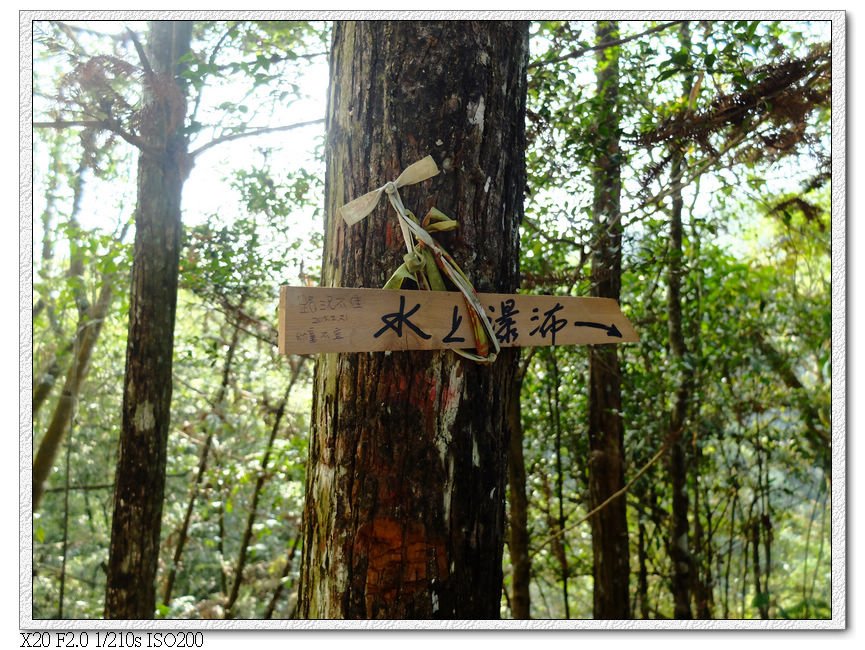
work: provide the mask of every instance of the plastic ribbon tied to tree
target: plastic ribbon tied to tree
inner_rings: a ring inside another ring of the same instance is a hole
[[[418,183],[433,177],[440,172],[431,155],[407,167],[396,179],[342,206],[338,212],[349,227],[373,212],[384,192],[397,214],[398,222],[408,251],[402,264],[385,285],[384,289],[400,289],[404,280],[412,279],[421,290],[448,291],[441,272],[456,286],[463,295],[474,335],[476,354],[463,350],[453,350],[463,357],[481,363],[489,364],[495,360],[500,348],[498,340],[472,285],[466,275],[445,249],[432,238],[431,233],[449,231],[457,228],[458,224],[433,206],[421,222],[403,204],[397,188]]]

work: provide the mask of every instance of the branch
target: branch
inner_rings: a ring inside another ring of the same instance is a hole
[[[328,49],[326,51],[298,54],[287,54],[283,56],[275,55],[269,56],[268,63],[273,64],[287,62],[291,62],[302,59],[311,60],[323,56],[327,56],[331,53]],[[235,68],[240,65],[254,65],[258,61],[241,61],[239,62],[223,64],[216,66],[218,70],[222,71]]]
[[[324,123],[324,118],[314,120],[276,127],[264,127],[251,130],[218,137],[190,153],[190,157],[194,159],[205,151],[217,145],[222,143],[239,139],[283,131],[287,131],[312,125]]]
[[[538,547],[532,554],[532,558],[543,548],[558,537],[571,530],[579,526],[597,513],[613,501],[628,492],[632,485],[647,472],[650,467],[660,458],[667,449],[670,440],[667,440],[656,453],[633,477],[625,486],[611,495],[604,501],[576,522],[568,526],[564,527],[552,534],[542,541]]]
[[[154,75],[153,71],[146,53],[137,36],[131,29],[127,27],[127,31],[129,36],[132,41],[148,80],[152,82]]]
[[[214,64],[218,53],[224,43],[238,28],[240,23],[236,22],[230,26],[220,38],[214,47],[208,59],[208,65],[210,66]],[[203,86],[198,92],[193,110],[191,114],[191,121],[194,121],[197,116],[203,94],[204,88]]]
[[[117,135],[121,138],[141,151],[155,154],[155,150],[147,145],[140,137],[129,132],[122,128],[117,120],[111,119],[104,119],[102,120],[63,120],[32,122],[33,129],[43,128],[60,129],[77,127],[94,128],[99,128],[110,131]]]
[[[67,489],[70,491],[93,491],[113,489],[114,487],[114,483],[102,483],[100,484],[91,484],[73,485],[68,487],[54,487],[45,489],[45,494],[66,491]],[[170,473],[166,474],[166,478],[185,478],[188,476],[188,472],[183,472],[181,473]]]
[[[645,36],[661,31],[679,24],[689,22],[684,20],[678,20],[661,24],[637,34],[617,40],[593,46],[588,46],[554,58],[549,60],[538,60],[530,63],[528,67],[529,69],[557,63],[573,58],[577,58],[593,51],[606,49],[612,47],[618,46]]]
[[[107,123],[103,120],[58,120],[56,121],[47,121],[33,122],[32,126],[35,128],[45,128],[62,129],[79,126],[84,127],[91,127],[108,128]]]
[[[277,328],[268,323],[248,314],[239,306],[234,305],[226,298],[222,296],[216,296],[216,302],[215,309],[230,319],[234,319],[231,322],[242,331],[257,339],[267,343],[276,349],[278,340],[278,333]],[[248,324],[257,331],[244,327],[241,323]]]

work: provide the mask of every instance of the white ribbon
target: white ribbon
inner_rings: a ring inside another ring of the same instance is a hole
[[[430,155],[408,166],[396,179],[342,206],[338,212],[349,227],[362,220],[374,210],[380,200],[382,193],[386,193],[391,204],[397,213],[400,227],[409,254],[414,252],[413,236],[436,253],[436,258],[440,260],[448,277],[464,295],[467,305],[476,312],[487,334],[494,351],[488,358],[471,355],[474,360],[489,363],[493,362],[500,349],[499,342],[482,306],[472,286],[464,278],[464,274],[453,266],[449,260],[449,256],[416,221],[410,218],[398,192],[398,188],[420,182],[433,177],[439,173],[438,167]]]
[[[339,213],[347,225],[351,226],[365,218],[376,207],[383,192],[387,192],[389,196],[395,193],[398,188],[420,182],[435,176],[440,172],[432,156],[428,156],[423,159],[410,165],[399,175],[397,179],[350,202],[339,209]]]

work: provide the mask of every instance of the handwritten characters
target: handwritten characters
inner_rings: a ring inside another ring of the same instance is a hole
[[[403,334],[403,325],[407,326],[419,336],[424,339],[430,339],[431,336],[416,326],[409,318],[420,308],[420,304],[416,304],[410,311],[405,312],[405,296],[401,294],[399,310],[396,312],[383,315],[380,320],[386,324],[372,336],[376,339],[388,330],[392,330],[401,338]]]
[[[514,317],[521,312],[515,308],[515,299],[511,298],[500,302],[500,308],[501,312],[494,322],[497,327],[495,334],[499,342],[505,344],[515,342],[519,335]],[[490,312],[495,312],[495,308],[492,306],[489,307]]]

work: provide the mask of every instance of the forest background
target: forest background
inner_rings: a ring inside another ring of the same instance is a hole
[[[191,284],[187,288],[191,304],[207,309],[222,306],[224,311],[229,311],[224,302],[226,289],[229,286],[233,292],[240,284],[242,289],[250,292],[250,302],[254,302],[255,300],[263,300],[261,309],[262,314],[267,314],[266,295],[267,291],[279,284],[280,278],[258,277],[259,284],[250,283],[230,274],[228,276],[220,275],[225,272],[225,260],[230,258],[233,265],[241,259],[234,248],[240,243],[245,244],[245,259],[251,269],[262,269],[260,260],[270,253],[267,250],[258,250],[255,248],[262,239],[273,239],[273,233],[269,233],[267,238],[261,237],[261,234],[256,232],[256,228],[273,224],[255,224],[255,211],[260,210],[259,214],[278,214],[280,217],[288,218],[288,211],[296,215],[298,210],[306,206],[309,211],[321,205],[320,195],[315,194],[315,184],[322,177],[321,169],[298,169],[280,178],[266,164],[274,154],[271,152],[264,151],[257,141],[249,140],[247,146],[259,151],[257,155],[260,155],[261,165],[248,166],[242,169],[228,182],[237,191],[240,201],[237,205],[246,208],[250,217],[246,223],[220,224],[214,210],[204,217],[205,223],[195,225],[195,219],[190,220],[184,217],[185,225],[190,227],[191,239],[186,240],[194,242],[197,238],[204,247],[197,252],[193,245],[187,248],[187,261],[200,262],[204,258],[214,260],[214,266],[209,268],[193,268],[194,265],[190,265],[190,273]],[[533,450],[535,457],[531,459],[530,468],[531,468],[529,483],[537,487],[533,493],[533,507],[538,509],[534,512],[533,524],[537,526],[532,532],[536,539],[543,543],[547,538],[556,537],[557,526],[565,530],[569,520],[578,521],[581,515],[580,497],[581,492],[581,479],[579,474],[578,464],[571,460],[571,455],[579,456],[580,441],[578,440],[579,422],[581,418],[578,410],[581,399],[578,388],[575,389],[575,393],[567,396],[567,399],[555,395],[556,385],[552,384],[547,387],[543,381],[549,377],[548,373],[573,373],[573,381],[558,382],[558,389],[562,390],[562,387],[580,386],[580,351],[574,351],[571,358],[571,350],[557,350],[556,353],[546,358],[540,352],[533,361],[537,366],[532,370],[538,383],[535,390],[529,391],[538,398],[546,395],[537,405],[530,398],[524,402],[530,405],[525,439],[535,441],[531,443],[538,446]],[[243,411],[237,410],[238,420],[232,424],[207,421],[207,414],[203,414],[204,420],[215,427],[231,427],[232,432],[244,435],[233,439],[231,444],[236,444],[236,449],[224,449],[226,457],[217,463],[216,473],[213,479],[219,485],[218,473],[225,473],[226,482],[237,481],[231,488],[225,484],[223,488],[208,486],[207,489],[227,490],[222,500],[214,500],[227,504],[226,510],[229,512],[208,512],[206,500],[201,506],[206,509],[194,513],[194,524],[206,529],[208,526],[215,527],[214,530],[218,530],[220,526],[236,531],[239,536],[243,532],[243,525],[240,522],[248,521],[247,515],[250,513],[249,500],[256,494],[255,485],[257,485],[256,478],[263,476],[266,478],[258,489],[261,496],[269,500],[270,505],[261,509],[261,513],[279,510],[285,512],[291,508],[284,507],[286,503],[297,503],[298,495],[283,490],[281,492],[275,488],[279,485],[291,484],[291,465],[302,466],[304,450],[302,444],[303,423],[301,422],[305,407],[303,405],[303,397],[292,404],[290,399],[288,412],[294,411],[297,415],[291,419],[291,428],[295,431],[281,443],[277,439],[273,443],[278,446],[279,462],[273,464],[280,469],[277,474],[267,473],[261,474],[258,469],[262,461],[262,450],[257,448],[267,438],[266,433],[270,427],[267,426],[266,417],[262,418],[264,421],[256,423],[260,414],[266,416],[269,413],[273,415],[280,404],[272,404],[273,396],[264,394],[256,398],[257,406],[254,408],[251,402],[249,411],[245,413]],[[819,244],[815,248],[809,248],[812,242],[822,234],[828,242],[827,214],[825,207],[819,210],[821,204],[826,206],[826,197],[814,197],[813,202],[808,201],[807,205],[795,204],[785,217],[772,210],[790,198],[789,192],[775,190],[770,200],[763,200],[762,213],[765,220],[760,227],[765,238],[763,246],[752,246],[750,254],[758,257],[757,251],[769,249],[771,246],[776,246],[771,249],[780,256],[771,261],[772,265],[784,264],[786,254],[805,255],[809,262],[813,262],[818,270],[819,268],[823,268],[825,272],[825,266],[821,267],[820,253],[819,253]],[[574,616],[586,616],[585,612],[590,611],[590,588],[586,585],[586,581],[584,579],[585,574],[573,568],[592,561],[581,554],[591,549],[591,545],[586,547],[585,532],[581,533],[578,528],[572,532],[569,530],[561,536],[566,540],[561,549],[553,549],[552,552],[543,553],[543,549],[539,549],[540,560],[535,564],[535,602],[544,602],[545,599],[549,598],[549,592],[556,592],[557,590],[562,590],[566,594],[559,604],[551,606],[548,603],[546,610],[539,610],[541,616],[560,616],[569,607],[574,608]],[[790,520],[783,519],[784,524],[794,526],[793,520],[802,519],[802,535],[793,534],[792,537],[811,540],[810,535],[815,535],[813,543],[815,546],[805,553],[817,553],[817,564],[810,566],[813,573],[805,579],[801,575],[790,581],[798,585],[790,590],[791,593],[800,593],[805,596],[795,602],[784,602],[783,597],[777,597],[774,601],[770,599],[766,606],[776,609],[772,612],[773,617],[779,615],[778,607],[782,612],[797,608],[814,608],[817,612],[821,605],[820,599],[814,599],[811,595],[817,588],[818,583],[825,578],[815,569],[828,562],[829,555],[820,556],[827,551],[815,551],[820,548],[820,534],[814,532],[807,533],[820,527],[820,517],[825,517],[825,506],[819,499],[826,499],[819,487],[814,487],[815,492],[804,492],[812,497],[802,499],[797,495],[795,501],[805,504],[803,513],[790,515],[787,508],[779,506],[778,503],[782,504],[783,506],[790,506],[792,503],[784,500],[784,490],[778,489],[780,501],[773,505],[770,499],[765,506],[760,505],[758,498],[747,504],[750,508],[759,508],[759,515],[753,520],[750,518],[753,513],[746,513],[747,508],[740,510],[738,516],[742,522],[747,521],[748,523],[740,523],[743,532],[753,526],[752,521],[762,521],[766,517],[781,511],[780,517],[792,517]],[[250,587],[250,593],[246,595],[250,602],[262,599],[253,595],[256,589],[262,589],[264,594],[267,589],[272,589],[274,592],[279,588],[279,584],[287,585],[291,589],[291,568],[284,580],[274,582],[273,572],[279,573],[279,564],[284,564],[277,549],[288,550],[296,536],[290,532],[296,528],[297,522],[292,522],[291,519],[270,521],[265,513],[261,521],[254,521],[252,532],[254,544],[250,545],[251,553],[250,554],[251,561],[248,568],[244,566],[243,571],[249,571],[249,584],[243,579],[244,587]],[[533,263],[554,261],[552,268],[545,268],[543,263],[533,274],[540,290],[567,291],[574,291],[577,295],[587,291],[587,285],[579,286],[581,265],[577,262],[582,262],[582,268],[586,268],[585,262],[588,260],[565,256],[556,261],[556,249],[549,249],[538,248],[537,252],[534,250],[542,239],[541,237],[530,238],[523,243],[523,275],[533,272]],[[736,440],[748,440],[749,443],[753,443],[753,448],[745,454],[756,454],[749,459],[760,464],[760,455],[765,454],[764,461],[766,462],[766,483],[774,483],[774,479],[769,477],[769,464],[774,461],[786,466],[784,462],[789,459],[785,454],[792,453],[803,465],[822,466],[814,447],[809,450],[804,442],[802,445],[794,445],[792,450],[783,448],[790,445],[785,445],[782,438],[772,439],[771,435],[764,439],[760,437],[750,439],[747,435]],[[231,348],[232,321],[227,317],[221,323],[218,316],[207,316],[215,319],[212,324],[223,330],[223,334],[209,341],[205,340],[214,333],[212,331],[207,335],[192,333],[186,358],[191,372],[200,372],[201,368],[198,367],[200,365],[200,360],[209,359],[205,365],[212,364],[213,367],[218,367],[220,361],[219,349],[224,351]],[[245,397],[251,399],[254,391],[249,388],[259,382],[259,386],[265,387],[262,392],[278,394],[277,388],[282,380],[280,377],[266,377],[265,375],[256,375],[257,369],[253,368],[255,361],[262,354],[260,336],[257,343],[251,340],[246,344],[250,349],[240,353],[240,358],[245,356],[250,367],[242,371],[234,381],[234,405]],[[590,237],[585,229],[581,230],[578,223],[561,220],[558,215],[551,216],[551,206],[557,202],[555,198],[537,202],[538,213],[529,215],[530,222],[543,227],[549,238],[558,238],[559,240],[584,241],[581,238]],[[81,459],[70,458],[70,466],[75,467],[78,470],[78,468],[89,467],[95,473],[78,476],[88,481],[79,485],[99,486],[111,483],[110,471],[112,453],[110,449],[102,449],[99,453],[104,453],[105,459],[95,458],[93,455],[101,444],[98,442],[98,439],[94,439],[95,447],[82,448],[83,457]],[[314,264],[315,264],[318,247],[314,245],[305,250],[305,237],[296,237],[292,241],[285,228],[281,234],[285,239],[285,247],[297,251],[293,266],[287,267],[294,270],[295,276],[290,276],[291,270],[284,273],[285,278],[287,276],[293,284],[303,276],[315,276]],[[97,234],[96,229],[86,229],[87,236],[93,238],[88,245],[94,257],[88,259],[88,265],[81,277],[86,278],[89,273],[104,274],[105,272],[123,272],[123,253],[119,253],[113,262],[114,266],[110,269],[98,268],[98,259],[105,260],[105,249],[111,245],[109,234],[102,232],[101,234]],[[718,232],[722,235],[726,232],[731,242],[740,232],[746,232],[749,229],[746,225],[743,230],[730,233],[732,217],[747,199],[736,195],[736,192],[729,192],[729,196],[724,198],[728,201],[720,205],[720,210],[723,213],[724,218],[714,222],[708,216],[701,215],[700,219],[705,219],[707,232],[711,234]],[[740,582],[735,583],[734,589],[743,588],[740,597],[736,599],[736,606],[741,606],[741,611],[748,615],[747,610],[751,610],[750,616],[761,616],[760,579],[770,580],[771,577],[761,575],[759,566],[756,570],[755,586],[748,587],[745,572]],[[759,549],[764,544],[768,550],[763,552],[771,553],[771,547],[775,542],[774,537],[767,543],[758,538],[753,544],[746,535],[738,543],[732,533],[718,547],[723,548],[731,559],[737,553],[744,564],[744,571],[754,571],[753,560],[747,559],[747,549],[750,547]],[[666,272],[663,261],[663,251],[644,250],[646,269],[650,268],[650,264],[655,263],[654,271],[658,277],[647,280],[639,277],[639,268],[630,270],[634,273],[633,285],[646,281],[649,283],[642,292],[649,297],[653,291],[652,281],[657,285],[658,280]],[[753,419],[748,424],[760,428],[759,417],[755,417],[755,413],[762,413],[767,409],[760,403],[767,401],[773,402],[786,392],[779,385],[776,389],[781,389],[774,394],[771,387],[751,386],[753,405],[758,410],[750,412],[744,417]],[[712,250],[706,254],[707,249],[713,249],[711,238],[699,242],[703,250],[691,251],[691,255],[709,255],[711,262],[722,266],[719,267],[723,275],[736,272],[736,262],[725,258],[723,251]],[[654,521],[649,515],[645,525],[655,533],[658,553],[657,562],[662,565],[665,561],[662,552],[664,530],[666,523],[657,512],[655,516],[660,518]],[[71,276],[65,270],[59,268],[54,278],[55,282],[65,282],[68,286],[64,289],[68,295],[64,298],[72,301],[68,305],[75,305],[75,295],[77,282],[73,273]],[[782,314],[776,314],[780,318],[796,317],[811,322],[810,319],[820,320],[815,314],[806,310],[810,307],[810,305],[790,305],[791,311],[784,312],[782,317]],[[752,299],[746,298],[743,313],[763,314],[767,308],[759,290],[756,292]],[[664,569],[662,566],[655,567],[656,587],[654,593],[659,605],[669,596],[663,595],[665,576],[669,576],[669,569]],[[200,462],[200,449],[187,449],[186,460],[178,463],[178,473],[189,472]],[[225,579],[231,581],[230,568],[223,567],[224,562],[212,566],[213,576],[203,577],[204,582]],[[641,452],[639,444],[630,445],[630,451],[635,454],[628,468],[631,468],[632,472],[644,466],[650,456],[637,457]],[[829,375],[825,368],[825,359],[820,363],[820,349],[818,342],[812,351],[816,355],[815,362],[818,369],[810,373],[818,380]],[[561,430],[561,424],[557,424],[557,421],[566,420],[566,426],[563,428],[571,432],[565,436],[572,435],[573,439],[567,441],[568,445],[554,439],[548,438],[557,427]],[[230,535],[217,535],[212,538],[217,546],[217,551],[226,555],[230,554],[226,549],[219,549],[220,544],[234,544],[235,547],[243,544],[239,537],[231,541]],[[110,366],[112,365],[110,362],[104,371],[107,373],[99,383],[92,378],[100,372],[95,357],[89,380],[95,385],[105,382],[103,385],[111,385],[111,376]],[[577,78],[577,74],[589,75],[595,62],[588,58],[588,67],[581,72],[578,70],[562,73],[566,76],[571,75],[571,82]],[[89,165],[93,164],[98,167],[99,163],[95,159],[86,164],[73,161],[66,163],[68,169],[72,168],[90,169]],[[578,405],[572,414],[556,408],[556,401],[566,402]],[[540,27],[538,33],[540,36],[551,35],[552,42],[555,43],[555,25]],[[556,277],[556,273],[563,273],[560,269],[576,268],[578,272],[571,277],[565,277],[566,284],[561,284],[562,277]],[[775,488],[762,488],[759,483],[763,478],[753,478],[754,482],[752,485],[755,494],[765,491],[771,494]],[[657,229],[658,234],[663,232],[664,223],[660,220],[654,224],[651,217],[644,217],[643,222]],[[90,402],[94,411],[104,411],[106,418],[110,418],[111,409],[105,407],[105,404]],[[658,383],[659,394],[670,393],[670,389],[668,385],[664,385],[663,377],[652,377]],[[118,160],[110,162],[118,167],[116,169],[98,170],[107,174],[118,173],[118,170],[122,169],[122,156],[118,157]],[[242,109],[243,103],[236,103],[233,107],[222,106],[222,109],[235,113],[247,113]],[[668,108],[673,115],[678,91],[671,91],[673,94],[668,98],[667,102],[669,104]],[[192,381],[187,388],[194,394],[207,393],[204,386],[196,386]],[[87,493],[96,492],[96,489],[80,490],[82,501],[78,504],[86,510]],[[77,491],[56,490],[57,485],[48,488],[51,495],[55,494],[73,495]],[[766,355],[767,370],[771,371],[774,366],[777,375],[787,374],[782,371],[780,374],[773,364],[772,353]],[[198,550],[191,546],[189,548],[191,552],[201,552],[201,557],[207,557],[209,553],[205,542]],[[268,195],[260,190],[274,186],[282,192],[281,195]],[[633,376],[632,379],[635,381],[635,386],[639,387],[646,382],[647,375]],[[88,287],[94,298],[100,285],[94,274],[93,284]],[[539,119],[556,120],[555,109],[545,108],[551,112],[548,115],[541,115]],[[178,449],[170,456],[169,463],[179,460],[184,454]],[[538,94],[536,99],[540,100],[544,90],[542,78],[535,87]],[[190,406],[190,414],[196,417],[202,416],[199,405]],[[742,279],[742,285],[739,286],[743,294],[754,278]],[[70,238],[70,241],[81,235],[80,224],[73,224],[74,233]],[[272,79],[256,78],[254,84],[259,84],[263,89]],[[172,615],[195,615],[191,610],[177,609]],[[663,80],[670,80],[670,87],[673,88],[677,79],[676,74],[669,74]],[[773,286],[770,278],[764,280],[770,283],[764,291],[776,292],[779,287]],[[734,407],[732,401],[721,401],[719,404],[725,409]],[[119,294],[115,298],[119,301],[118,314],[122,313],[122,305],[123,305],[123,297]],[[660,363],[669,363],[664,358],[663,349],[658,350]],[[585,211],[585,204],[581,208],[578,205],[572,210],[572,214],[580,214],[580,210]],[[574,160],[579,160],[579,155],[590,156],[590,152],[575,152]],[[555,511],[558,509],[560,512],[565,511],[565,516],[556,521]],[[194,600],[196,606],[201,607],[201,601],[209,599],[198,596]],[[674,55],[678,48],[674,48],[674,50],[667,49],[667,53],[673,53],[668,60],[675,61]],[[577,98],[577,101],[584,101],[587,108],[591,105],[589,98]],[[86,597],[74,599],[71,602],[86,602],[92,599]],[[83,189],[82,194],[86,199],[89,190],[95,195],[99,195],[97,191]],[[706,261],[699,264],[694,261],[693,268],[705,268]],[[736,530],[736,521],[727,522],[732,532]],[[745,185],[748,184],[748,178],[753,176],[750,171],[744,173]],[[569,175],[573,183],[579,183],[578,174]],[[96,174],[92,179],[88,179],[88,184],[99,184]],[[67,190],[67,200],[71,200],[75,188]],[[93,514],[84,513],[77,516],[84,521]],[[65,588],[70,590],[81,588],[73,586],[73,578]],[[701,92],[706,92],[704,88],[698,90],[694,99],[698,102]],[[570,467],[571,475],[565,475],[562,467]],[[799,356],[796,352],[788,351],[790,359]],[[62,521],[64,518],[69,518],[69,509],[59,518]],[[103,480],[95,480],[99,472],[104,472]],[[734,342],[723,341],[723,344],[735,348]],[[558,87],[546,91],[560,93],[562,89]],[[651,327],[651,316],[642,326]],[[507,615],[506,599],[503,601],[503,613]],[[567,41],[563,38],[559,47],[567,47]],[[111,399],[108,394],[99,395],[99,399]],[[691,522],[691,525],[699,524],[699,515]],[[274,265],[271,265],[269,268],[275,269],[280,260],[274,260]],[[660,462],[652,471],[662,471]],[[817,205],[818,213],[808,211],[812,209],[812,206]],[[658,475],[659,484],[663,483],[663,473]],[[38,246],[34,247],[34,256],[39,256]],[[46,596],[47,603],[58,595]],[[792,407],[808,409],[800,403]],[[696,206],[697,202],[693,196],[688,198]],[[179,598],[180,606],[189,601]],[[257,321],[267,321],[267,317],[263,315]],[[658,340],[663,341],[665,335],[659,333]],[[673,64],[661,67],[659,61],[659,69],[670,68]],[[171,524],[164,524],[165,529],[173,529]],[[48,544],[58,544],[61,540],[49,541]],[[657,179],[659,189],[663,187],[663,182]],[[818,404],[814,406],[817,410],[826,408]],[[569,492],[573,495],[570,500],[564,497]],[[736,465],[724,465],[725,471]],[[247,494],[243,494],[243,486],[248,486]],[[814,340],[819,342],[821,335],[816,334]],[[645,98],[634,101],[636,106],[639,105],[639,101],[645,101]],[[40,376],[36,368],[34,368],[34,377]],[[314,155],[310,156],[309,162],[314,164]],[[184,340],[180,330],[178,330],[178,338]],[[110,428],[107,423],[96,427]],[[177,498],[178,503],[185,503],[185,499]],[[711,98],[710,94],[705,94],[707,103]],[[183,518],[179,512],[177,515],[179,523]],[[663,299],[658,307],[663,312]],[[34,427],[34,434],[38,437],[38,428]],[[659,497],[659,503],[663,505],[664,497]],[[46,212],[36,209],[35,215]],[[79,557],[81,559],[88,554],[84,551]],[[726,606],[730,606],[730,599],[728,594]],[[639,536],[639,530],[633,531],[634,536]],[[635,188],[632,196],[637,197],[638,193]],[[117,316],[122,330],[122,318]],[[721,453],[716,447],[711,453]],[[707,490],[705,498],[708,500],[711,498]],[[730,502],[735,513],[735,501]],[[108,344],[100,343],[97,350]],[[62,575],[66,569],[58,567]],[[787,246],[776,246],[779,241]],[[659,170],[655,176],[660,176],[663,170]],[[175,363],[182,366],[179,357]],[[118,362],[114,359],[113,366],[117,367]],[[628,266],[628,259],[625,255],[625,265]],[[555,148],[556,143],[546,143]],[[268,494],[266,490],[273,489],[273,493]],[[299,377],[302,377],[303,370],[299,370]],[[828,594],[827,588],[823,588],[823,593]],[[634,33],[642,30],[634,27]],[[71,497],[73,505],[77,497]],[[719,497],[718,503],[720,504],[724,499]],[[97,539],[91,536],[90,543]],[[274,359],[274,363],[285,363]],[[218,394],[218,383],[214,394]],[[222,252],[216,245],[223,246]],[[550,178],[543,179],[550,184]],[[648,308],[646,313],[651,314],[651,309]],[[544,34],[541,30],[549,30],[546,34]],[[67,335],[57,335],[61,339]],[[783,427],[794,426],[787,423]],[[62,291],[58,294],[63,300]],[[727,399],[734,400],[731,394]],[[645,531],[650,538],[652,533]],[[280,525],[283,529],[282,531],[277,530]],[[717,258],[712,258],[711,255],[718,255]],[[629,301],[623,299],[623,305]],[[693,316],[694,318],[700,319],[699,315]],[[101,335],[107,337],[107,331]],[[70,529],[67,521],[67,533]],[[67,549],[70,540],[66,540]],[[627,351],[622,354],[627,358]],[[286,97],[283,96],[280,101],[284,101]],[[81,412],[77,414],[80,421]],[[730,566],[737,564],[731,561]],[[280,78],[284,77],[283,73],[280,73]],[[804,246],[807,250],[799,250]],[[694,291],[702,291],[702,287]],[[797,314],[797,310],[805,310]],[[260,431],[256,427],[264,427]],[[169,469],[169,477],[173,472]],[[234,512],[236,508],[242,512]],[[773,527],[781,524],[773,523]],[[643,449],[644,454],[650,453]],[[796,454],[804,454],[803,456],[799,457]],[[801,589],[802,584],[808,585]],[[282,210],[282,213],[272,211]],[[813,232],[807,228],[813,227]],[[634,314],[628,314],[634,319]],[[242,345],[237,349],[242,351]],[[119,380],[113,380],[119,385]],[[819,486],[819,480],[814,486]],[[639,510],[639,504],[634,507]],[[234,517],[235,523],[230,523]],[[759,163],[759,160],[753,161],[754,163]],[[122,245],[118,248],[118,250],[122,250]],[[753,303],[746,304],[753,299]],[[95,150],[89,153],[98,153]],[[260,412],[255,414],[257,408]],[[178,420],[176,415],[172,418]],[[743,30],[750,27],[742,27]],[[758,235],[752,230],[752,234]],[[824,321],[826,328],[828,323]],[[780,448],[776,444],[780,442]],[[75,453],[75,447],[71,453]],[[95,529],[91,529],[91,535]],[[717,206],[714,208],[715,210],[719,209]],[[220,290],[224,292],[221,296]],[[122,360],[121,360],[120,367],[122,367]],[[533,50],[533,56],[535,55],[535,51]],[[681,80],[679,80],[679,84],[681,86]],[[579,246],[574,247],[579,250]],[[170,489],[170,479],[169,479],[169,489]],[[699,496],[699,492],[694,493]],[[227,131],[222,132],[225,135]],[[643,165],[647,165],[647,163],[642,163]],[[662,240],[658,237],[658,241]],[[768,262],[768,260],[764,260],[764,262]],[[234,500],[232,500],[232,496],[234,496]]]

